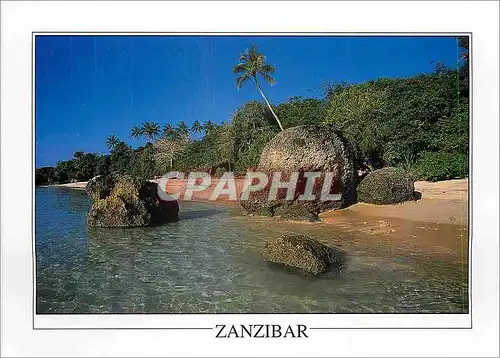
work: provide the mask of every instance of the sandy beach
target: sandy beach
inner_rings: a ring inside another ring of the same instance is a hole
[[[467,226],[468,222],[468,179],[462,179],[458,180],[453,180],[437,182],[427,182],[421,181],[415,182],[415,189],[421,196],[420,200],[393,205],[377,205],[362,203],[355,204],[345,209],[337,211],[329,211],[321,214],[320,216],[324,222],[334,222],[343,216],[350,215],[371,216],[392,219],[400,219],[421,222],[428,222],[440,224],[451,224]]]
[[[84,190],[87,184],[87,181],[84,181],[80,182],[74,182],[62,184],[47,185],[43,185],[40,187],[58,187],[75,189],[79,189]]]

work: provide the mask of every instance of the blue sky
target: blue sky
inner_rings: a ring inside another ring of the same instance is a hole
[[[434,71],[433,61],[439,61],[449,66],[456,66],[457,57],[456,40],[450,37],[236,37],[113,36],[36,36],[35,52],[36,131],[35,135],[36,167],[55,165],[57,161],[70,159],[75,151],[106,153],[105,139],[113,134],[135,147],[145,142],[129,138],[131,127],[146,121],[156,121],[162,126],[168,122],[175,124],[182,120],[191,125],[195,120],[220,122],[229,120],[233,112],[248,100],[261,100],[256,88],[249,83],[244,88],[237,90],[231,68],[245,49],[255,43],[277,69],[275,76],[277,83],[273,86],[264,85],[264,90],[273,104],[295,96],[322,97],[325,82],[345,81],[355,83],[382,77],[406,77]]]

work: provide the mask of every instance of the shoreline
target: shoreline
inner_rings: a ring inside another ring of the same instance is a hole
[[[347,218],[379,218],[387,221],[396,220],[405,220],[415,222],[424,222],[438,224],[446,224],[468,226],[468,179],[456,179],[436,182],[415,181],[415,189],[421,196],[419,200],[392,205],[378,205],[363,203],[356,203],[344,209],[326,211],[320,214],[321,223],[336,224],[343,221]],[[214,178],[208,190],[193,193],[192,201],[230,204],[233,202],[228,198],[222,198],[215,201],[209,200],[210,195],[218,180]],[[84,190],[87,182],[76,182],[72,183],[39,186]],[[179,180],[169,183],[169,189],[182,189],[186,184],[186,180]],[[238,192],[242,189],[243,179],[239,179],[237,184]],[[156,182],[157,178],[150,181]]]
[[[86,186],[88,181],[85,181],[81,182],[76,182],[61,184],[40,185],[36,187],[49,188],[64,188],[77,189],[84,190]]]

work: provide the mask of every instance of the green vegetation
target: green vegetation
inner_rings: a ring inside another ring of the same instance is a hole
[[[167,122],[162,128],[159,123],[149,122],[131,128],[131,138],[144,138],[148,143],[135,149],[114,135],[107,138],[106,143],[111,152],[105,155],[77,152],[73,159],[59,162],[55,168],[36,168],[35,179],[37,185],[87,180],[97,175],[113,172],[128,174],[143,178],[150,178],[174,170],[204,170],[220,174],[222,168],[241,174],[257,166],[263,148],[280,130],[300,125],[329,124],[333,129],[339,130],[357,146],[359,167],[370,171],[389,166],[400,167],[414,179],[437,180],[467,177],[469,148],[468,143],[469,94],[467,41],[459,38],[458,42],[462,49],[462,58],[458,68],[447,68],[437,63],[435,73],[418,75],[410,78],[383,78],[359,84],[335,84],[327,86],[324,98],[310,98],[294,97],[272,107],[262,91],[257,76],[261,77],[272,84],[274,80],[271,76],[275,70],[254,47],[245,52],[233,68],[233,72],[238,75],[237,82],[238,88],[250,79],[254,81],[265,102],[250,101],[238,108],[227,122],[220,123],[227,118],[220,118],[217,124],[211,121],[201,122],[197,120],[190,125],[181,120],[176,127]]]
[[[468,158],[466,155],[459,153],[442,152],[427,152],[422,155],[415,165],[416,176],[424,180],[433,181],[446,180],[450,179],[468,177]]]

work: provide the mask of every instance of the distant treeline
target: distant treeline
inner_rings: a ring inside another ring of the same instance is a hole
[[[435,72],[408,78],[390,79],[384,78],[360,84],[343,83],[328,85],[323,99],[294,97],[283,103],[273,106],[285,130],[296,125],[323,124],[342,131],[357,146],[360,166],[371,170],[389,165],[402,167],[413,174],[415,179],[438,180],[468,177],[469,138],[468,133],[469,102],[468,45],[465,39],[459,39],[463,52],[459,68],[449,68],[437,63]],[[219,125],[209,122],[203,124],[197,121],[190,128],[182,121],[176,129],[169,124],[162,129],[159,124],[149,122],[131,129],[131,137],[146,137],[149,144],[134,149],[113,135],[106,140],[111,154],[105,155],[76,152],[73,159],[59,162],[56,166],[36,169],[36,185],[87,180],[95,176],[113,172],[120,172],[146,178],[164,174],[171,170],[186,170],[200,169],[220,172],[228,170],[243,174],[249,168],[256,167],[263,148],[280,130],[270,111],[263,102],[251,101],[236,110],[229,122]],[[199,132],[202,138],[194,140],[190,137],[190,132]]]

